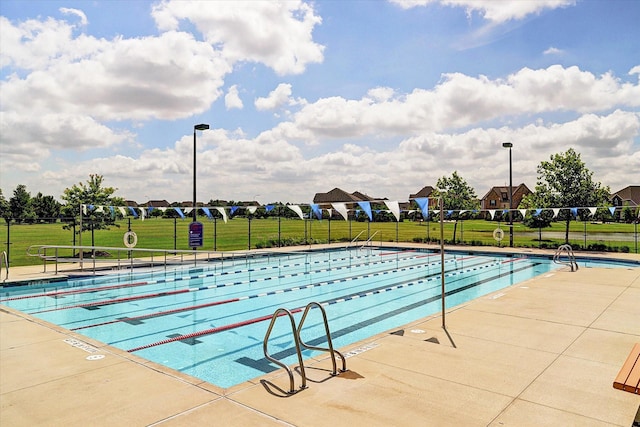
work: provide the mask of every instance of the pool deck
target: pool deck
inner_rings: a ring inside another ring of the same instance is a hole
[[[331,378],[329,358],[322,356],[305,364],[308,388],[291,395],[282,392],[289,389],[289,378],[282,370],[229,389],[222,389],[0,305],[0,426],[75,425],[187,426],[192,425],[250,426],[572,426],[630,426],[640,419],[640,395],[613,389],[613,381],[635,343],[640,342],[640,268],[582,268],[575,273],[563,268],[447,310],[445,330],[441,313],[339,350],[348,354],[347,371]],[[11,279],[46,277],[40,267],[11,267]],[[639,255],[615,254],[608,257],[638,260]],[[300,376],[295,373],[296,388],[300,385]]]

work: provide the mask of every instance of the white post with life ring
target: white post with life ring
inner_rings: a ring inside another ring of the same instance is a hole
[[[123,239],[124,245],[128,248],[132,248],[136,246],[137,244],[137,237],[136,233],[132,231],[129,231],[124,234]]]
[[[504,232],[501,228],[497,228],[493,231],[493,235],[494,239],[498,242],[502,242],[500,241],[503,240],[504,236]]]

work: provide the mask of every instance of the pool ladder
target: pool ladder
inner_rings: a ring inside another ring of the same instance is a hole
[[[332,376],[338,375],[336,359],[336,354],[342,359],[342,367],[339,372],[346,372],[346,359],[341,353],[333,348],[329,327],[325,310],[318,302],[310,302],[306,307],[300,322],[296,328],[292,312],[284,308],[279,308],[274,312],[263,342],[263,349],[265,357],[270,361],[285,369],[288,374],[290,382],[290,389],[288,393],[292,394],[296,393],[294,379],[292,370],[287,365],[271,356],[268,352],[268,341],[276,320],[279,317],[287,315],[290,321],[299,365],[300,374],[303,379],[299,390],[306,389],[306,375],[301,352],[301,348],[330,352],[332,363]],[[314,346],[306,344],[301,338],[300,334],[309,311],[315,307],[319,308],[322,314],[328,346],[328,348]]]
[[[570,266],[572,272],[577,271],[578,269],[578,265],[575,258],[572,248],[569,244],[564,244],[559,246],[556,251],[553,258],[554,263],[568,265]],[[561,258],[563,254],[566,254],[567,258],[565,261]]]
[[[0,275],[1,277],[2,266],[4,262],[4,264],[6,272],[5,279],[1,281],[4,282],[8,279],[9,275],[9,267],[7,253],[6,251],[2,251],[0,259]]]

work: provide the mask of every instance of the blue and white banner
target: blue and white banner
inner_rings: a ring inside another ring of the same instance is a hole
[[[401,221],[400,220],[400,210],[398,201],[387,201],[385,200],[384,202],[387,207],[395,217],[397,222]]]
[[[369,220],[373,222],[373,218],[371,209],[370,202],[366,201],[361,201],[363,202],[357,202],[357,203],[368,216]]]
[[[422,198],[415,198],[414,200],[418,205],[420,209],[423,214],[423,217],[427,217],[428,213],[429,197],[424,197]]]
[[[174,209],[183,220],[185,217],[185,216],[181,210],[180,208],[176,207],[174,207]]]
[[[304,219],[304,215],[299,205],[288,205],[289,209],[290,209],[296,213],[300,218],[300,219]]]
[[[332,203],[333,208],[346,220],[348,220],[348,210],[345,203]]]
[[[322,211],[318,204],[310,204],[311,209],[317,219],[321,220],[322,218]]]

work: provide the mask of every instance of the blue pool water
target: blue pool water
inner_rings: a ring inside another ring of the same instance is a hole
[[[366,248],[293,253],[284,255],[259,255],[234,259],[213,260],[204,266],[167,270],[161,269],[86,277],[28,287],[6,287],[1,290],[0,303],[219,386],[226,388],[260,376],[279,368],[264,358],[262,343],[272,315],[280,306],[293,311],[299,323],[302,309],[311,301],[321,303],[326,310],[335,349],[345,346],[438,312],[441,308],[440,254],[426,251]],[[446,304],[451,307],[558,268],[550,259],[531,257],[508,257],[480,254],[447,253],[445,259]],[[297,363],[290,323],[284,319],[276,322],[269,343],[269,353],[289,365]],[[322,319],[316,308],[308,315],[302,335],[305,343],[326,346]],[[582,261],[581,266],[614,266],[594,261]],[[302,355],[310,357],[315,353],[307,349]]]

